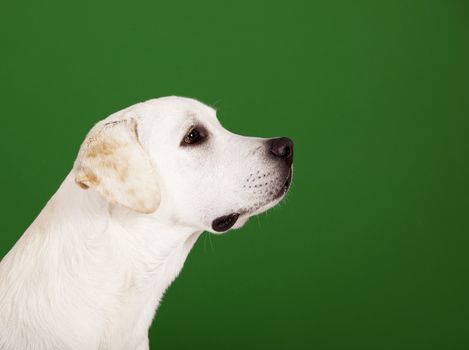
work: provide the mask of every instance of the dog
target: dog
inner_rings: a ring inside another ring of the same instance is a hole
[[[81,146],[71,171],[36,219],[0,263],[0,349],[5,350],[107,350],[149,350],[148,330],[164,292],[180,271],[189,252],[202,232],[221,233],[240,227],[252,216],[263,212],[279,203],[288,191],[292,178],[293,142],[288,138],[255,138],[236,135],[223,128],[217,119],[214,109],[194,99],[170,96],[139,103],[117,112],[99,122],[90,130]]]

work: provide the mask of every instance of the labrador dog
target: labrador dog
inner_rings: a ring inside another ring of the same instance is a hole
[[[224,129],[216,118],[216,110],[193,99],[173,96],[155,99],[134,105],[111,115],[93,127],[82,144],[72,170],[36,219],[0,263],[0,350],[52,350],[145,350],[149,349],[148,330],[164,292],[180,271],[190,250],[203,231],[218,233],[240,227],[253,215],[258,214],[276,205],[286,194],[292,177],[293,143],[288,137],[267,139],[239,136]]]

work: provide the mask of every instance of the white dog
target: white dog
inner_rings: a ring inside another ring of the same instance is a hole
[[[293,145],[289,138],[262,139],[239,136],[224,129],[217,120],[215,110],[193,99],[178,97],[165,97],[137,104],[113,114],[93,127],[82,144],[73,169],[36,219],[0,264],[0,350],[42,349],[79,350],[149,350],[148,330],[164,291],[179,273],[191,248],[204,230],[215,233],[241,227],[251,216],[269,209],[280,201],[290,185]]]

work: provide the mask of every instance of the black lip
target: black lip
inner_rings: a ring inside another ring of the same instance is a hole
[[[212,227],[214,231],[218,232],[222,232],[226,231],[232,227],[236,222],[238,219],[240,214],[238,213],[234,213],[232,214],[223,216],[216,219],[212,222]]]
[[[284,187],[285,191],[288,190],[289,187],[291,183],[292,173],[291,167],[288,172],[287,178],[284,184]]]
[[[286,179],[282,187],[277,194],[276,193],[275,199],[277,199],[284,195],[288,190],[290,186],[291,182],[292,174],[292,170],[293,169],[289,168]]]

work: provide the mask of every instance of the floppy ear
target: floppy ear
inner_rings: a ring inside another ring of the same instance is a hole
[[[81,147],[74,165],[75,181],[83,189],[93,188],[109,201],[143,213],[150,213],[156,210],[160,202],[160,193],[156,178],[156,172],[138,140],[136,121],[133,118],[100,123],[91,129]]]

